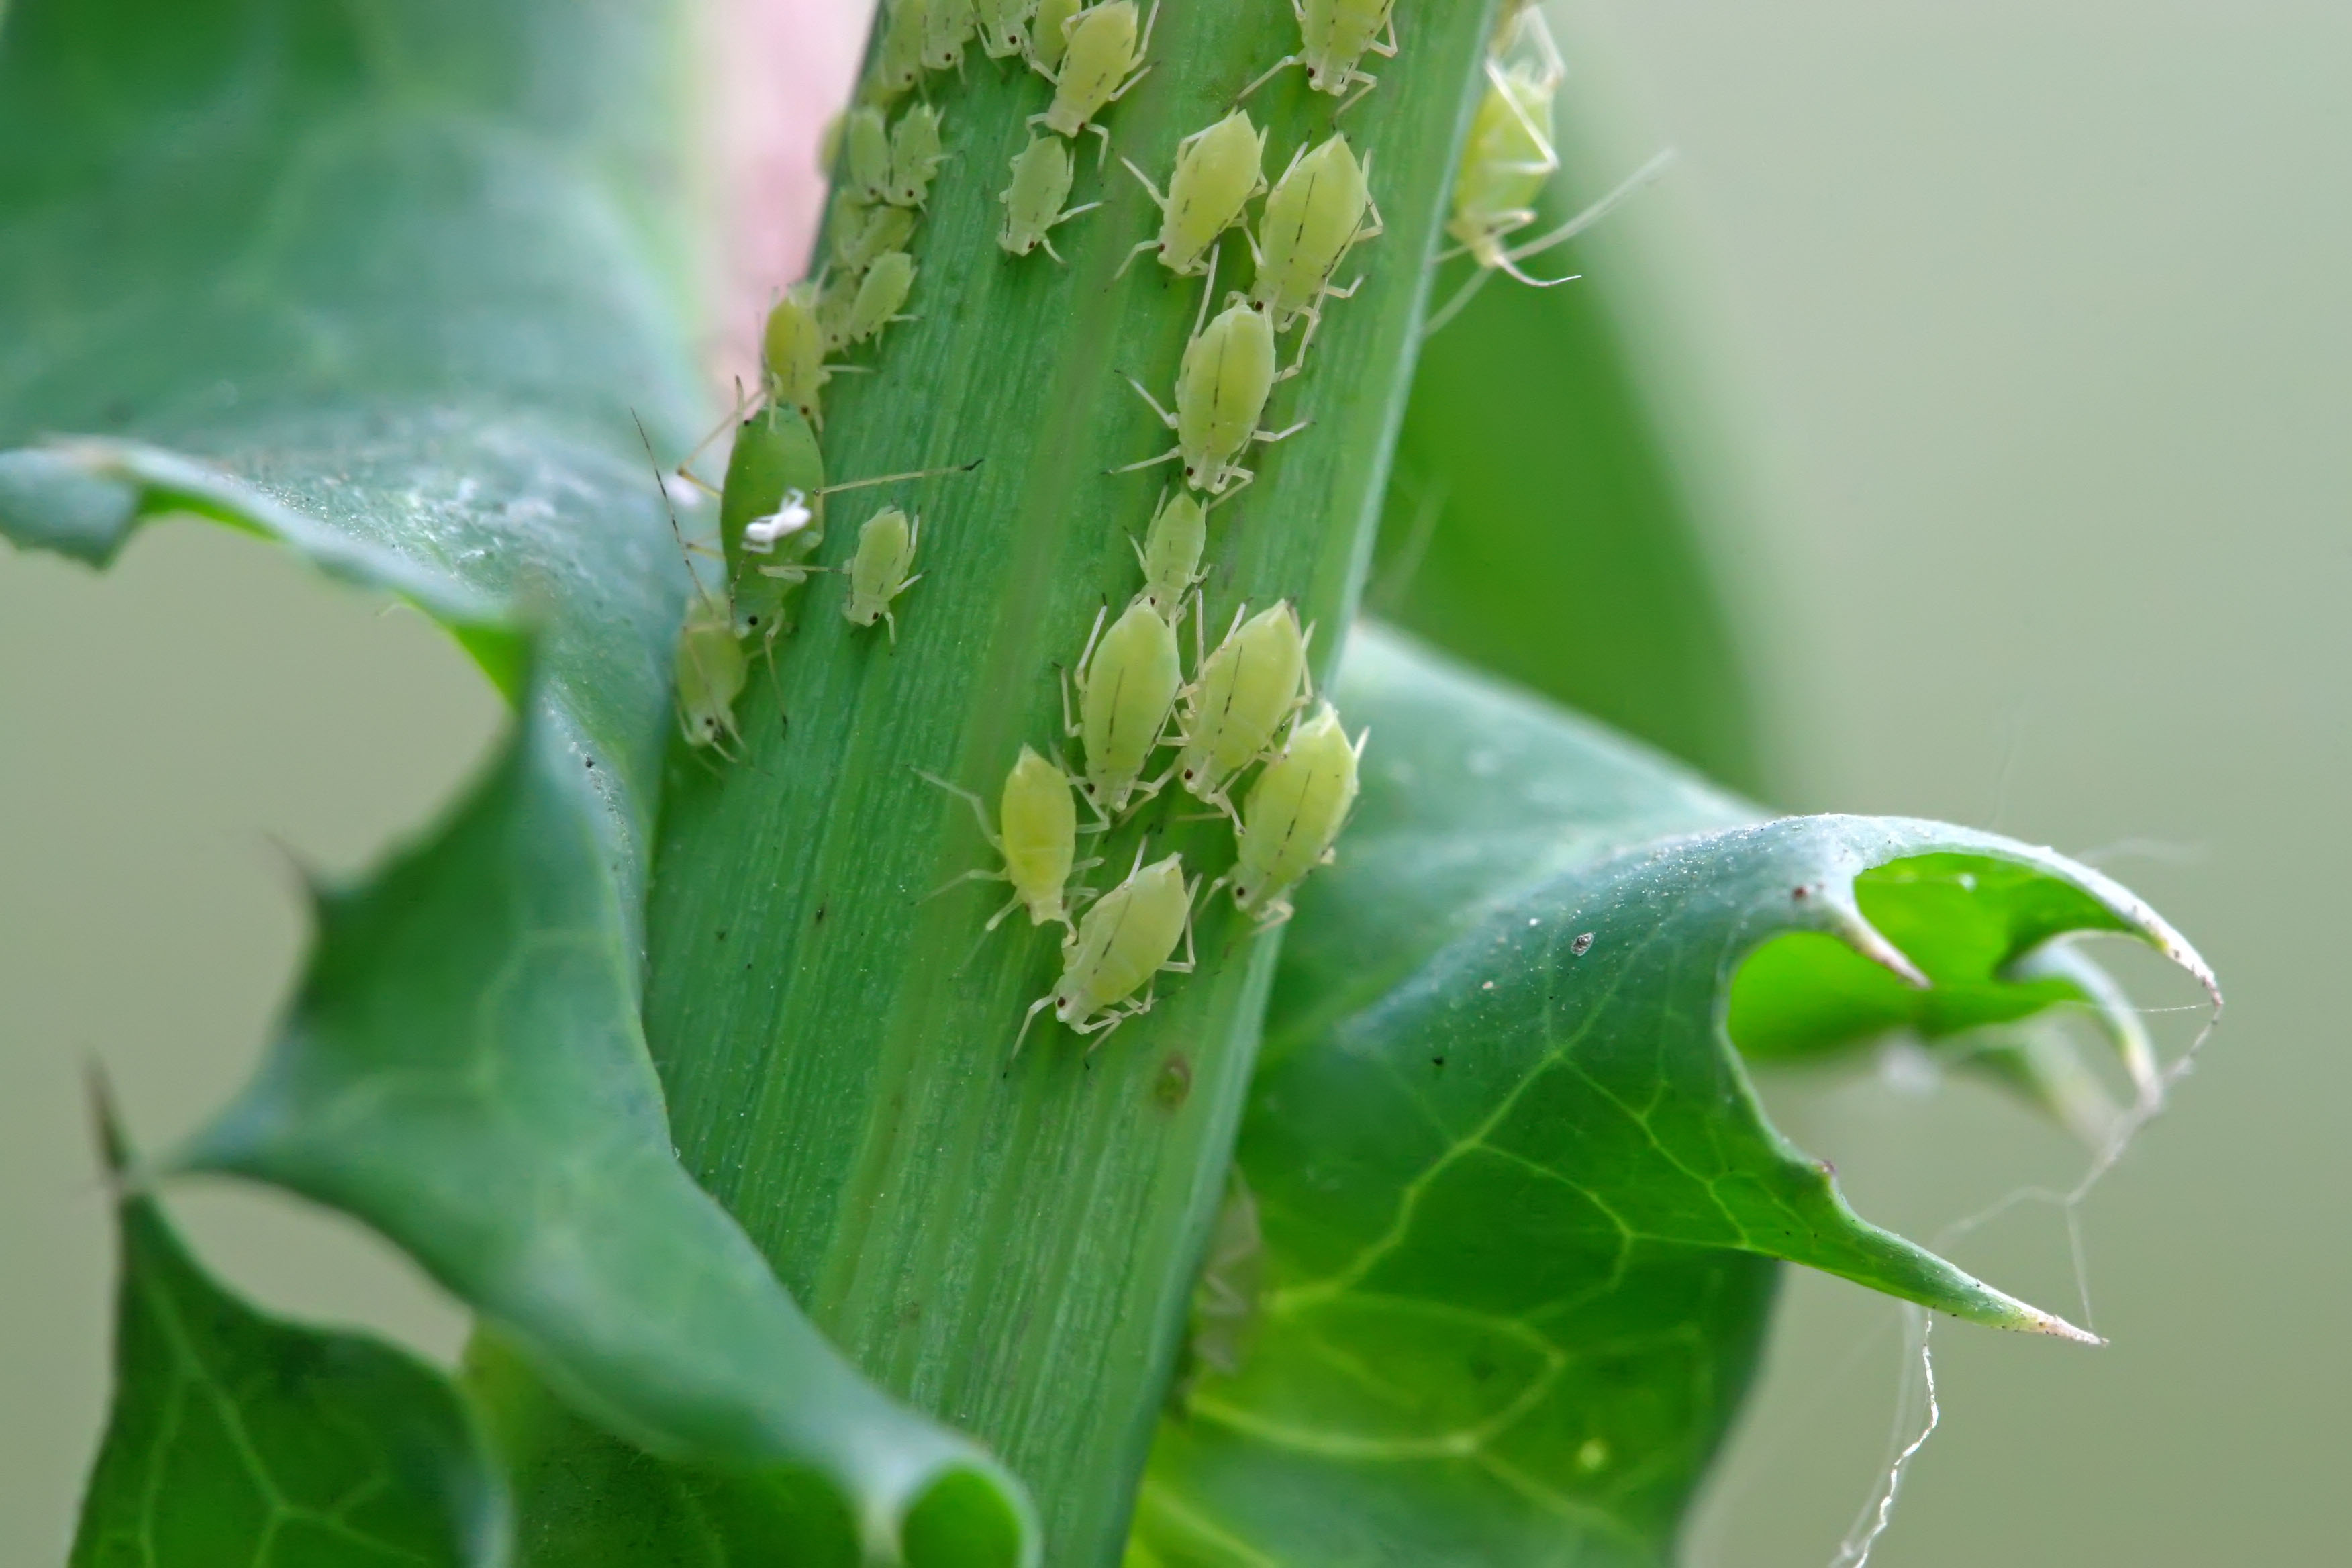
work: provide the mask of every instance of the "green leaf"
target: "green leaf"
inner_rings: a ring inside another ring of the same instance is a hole
[[[953,1564],[1011,1563],[1034,1551],[1026,1499],[983,1452],[873,1390],[805,1320],[735,1223],[677,1165],[637,1016],[646,856],[669,731],[668,672],[686,580],[631,415],[674,442],[696,423],[688,342],[657,237],[674,218],[651,194],[676,156],[658,64],[682,36],[660,4],[581,7],[542,0],[321,7],[283,0],[21,0],[0,43],[0,447],[51,432],[82,432],[0,455],[0,531],[100,563],[142,521],[192,512],[280,541],[336,576],[402,596],[440,618],[519,700],[514,729],[482,778],[436,831],[357,886],[317,890],[318,942],[282,1031],[251,1088],[173,1163],[267,1179],[362,1217],[409,1251],[580,1409],[654,1452],[750,1478],[781,1468],[823,1477],[860,1552]],[[838,1541],[770,1542],[821,1562]]]
[[[72,1568],[494,1568],[506,1561],[510,1525],[506,1496],[463,1400],[443,1373],[367,1336],[313,1330],[261,1314],[211,1279],[188,1254],[152,1198],[127,1192],[117,1198],[121,1255],[116,1313],[115,1396],[106,1436],[83,1503]],[[102,1131],[118,1177],[122,1152],[110,1119]]]
[[[1653,279],[1655,254],[1622,213],[1605,230],[1546,254],[1538,270],[1577,281],[1539,290],[1496,276],[1423,346],[1387,499],[1367,607],[1480,667],[1561,700],[1742,788],[1759,788],[1763,761],[1752,683],[1744,669],[1735,597],[1713,568],[1738,493],[1718,437],[1693,415],[1706,402],[1701,363],[1659,346],[1673,342],[1673,309]],[[1548,231],[1609,191],[1626,173],[1580,143],[1571,128],[1559,145],[1564,169],[1548,186],[1532,235]],[[1451,261],[1437,274],[1442,300],[1471,274],[1468,261]]]
[[[1809,817],[1764,822],[1619,739],[1493,686],[1376,631],[1352,645],[1339,695],[1374,731],[1360,814],[1339,864],[1303,901],[1238,1152],[1265,1238],[1254,1348],[1234,1371],[1203,1370],[1156,1447],[1139,1537],[1163,1563],[1534,1562],[1663,1563],[1682,1509],[1751,1373],[1777,1258],[1802,1263],[1975,1321],[2085,1341],[2091,1337],[1853,1215],[1826,1167],[1788,1144],[1765,1120],[1722,1024],[1741,962],[1792,932],[1859,956],[1909,997],[1947,995],[1952,1011],[2015,1013],[2064,998],[2002,970],[2075,931],[2124,932],[2153,944],[2210,984],[2203,964],[2161,921],[2112,882],[2049,854],[1979,833],[1902,819]],[[1845,994],[1777,984],[1769,994],[1785,1030],[1825,1033]]]

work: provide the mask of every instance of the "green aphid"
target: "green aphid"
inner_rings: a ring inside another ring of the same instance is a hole
[[[891,130],[889,142],[889,169],[880,198],[901,208],[919,208],[925,204],[931,181],[943,160],[940,112],[929,105],[919,103],[909,107]]]
[[[855,626],[870,626],[878,619],[886,623],[891,640],[895,642],[895,620],[890,606],[895,598],[919,579],[920,574],[909,574],[919,542],[920,521],[894,507],[886,507],[870,517],[860,530],[857,546],[848,565],[849,591],[843,607],[844,616]]]
[[[1261,168],[1266,133],[1256,129],[1245,111],[1238,110],[1179,142],[1168,192],[1164,195],[1131,160],[1121,160],[1150,194],[1163,216],[1159,237],[1138,245],[1128,259],[1156,248],[1160,264],[1181,276],[1204,274],[1212,266],[1211,246],[1229,227],[1241,220],[1248,201],[1266,189]]]
[[[1199,882],[1185,880],[1181,855],[1172,854],[1149,866],[1143,866],[1141,847],[1131,874],[1095,902],[1063,944],[1063,972],[1053,988],[1030,1006],[1013,1051],[1015,1058],[1036,1014],[1050,1008],[1055,1019],[1079,1035],[1104,1035],[1127,1019],[1149,1012],[1155,1001],[1149,990],[1139,1001],[1129,1001],[1161,972],[1189,973],[1196,966],[1192,946],[1192,910]],[[1172,956],[1180,940],[1186,943],[1187,958],[1176,962]]]
[[[1050,79],[1066,55],[1069,27],[1084,7],[1084,0],[1040,0],[1030,30],[1029,59],[1033,68]]]
[[[844,274],[858,279],[882,255],[903,249],[915,232],[917,216],[910,209],[886,205],[871,205],[857,202],[845,191],[836,195],[826,228],[834,264]]]
[[[680,729],[690,746],[713,748],[727,755],[727,742],[741,740],[732,710],[748,679],[748,661],[728,601],[698,586],[680,630],[673,671]]]
[[[932,0],[890,0],[869,80],[868,94],[875,101],[887,103],[912,89],[920,79],[924,69],[923,50],[929,26]]]
[[[1070,713],[1070,674],[1065,674],[1063,696],[1065,731],[1081,741],[1085,760],[1079,790],[1100,820],[1108,825],[1123,815],[1138,794],[1148,799],[1160,785],[1140,781],[1151,753],[1164,743],[1169,716],[1182,681],[1180,649],[1171,626],[1145,605],[1137,603],[1105,630],[1106,610],[1098,615],[1074,676],[1078,693],[1077,716]]]
[[[1013,895],[987,921],[984,930],[992,931],[1017,908],[1026,907],[1034,926],[1056,922],[1072,931],[1073,891],[1067,886],[1074,869],[1099,863],[1076,861],[1076,819],[1071,782],[1062,769],[1025,744],[1003,785],[1000,805],[1001,831],[990,819],[984,801],[974,794],[927,772],[920,776],[969,803],[984,837],[1002,860],[1000,869],[976,868],[951,879],[939,893],[972,879],[1010,882]]]
[[[1214,651],[1197,660],[1195,677],[1181,696],[1177,777],[1188,794],[1230,815],[1235,815],[1226,791],[1244,769],[1272,754],[1276,731],[1303,707],[1312,695],[1307,670],[1308,637],[1287,600],[1244,621],[1237,611],[1234,626]]]
[[[771,647],[787,626],[789,599],[815,570],[810,563],[824,536],[824,465],[814,428],[794,410],[772,405],[754,413],[738,426],[720,494],[720,537],[732,602],[733,623],[739,637],[758,637]]]
[[[1302,149],[1268,195],[1252,247],[1258,268],[1249,294],[1253,304],[1266,313],[1278,334],[1302,316],[1316,320],[1322,300],[1352,296],[1357,285],[1335,289],[1330,280],[1352,247],[1383,233],[1381,219],[1370,193],[1369,169],[1358,163],[1343,135],[1336,133],[1311,150]]]
[[[877,258],[859,283],[844,331],[848,342],[862,342],[877,338],[886,324],[916,319],[899,312],[911,289],[916,272],[915,263],[905,251],[892,251]]]
[[[922,64],[929,71],[960,70],[964,50],[977,28],[975,0],[929,0],[921,54]]]
[[[1036,137],[1011,162],[1012,182],[999,195],[1006,212],[998,242],[1003,250],[1022,257],[1041,247],[1059,264],[1063,259],[1051,243],[1050,229],[1101,205],[1097,202],[1066,210],[1062,206],[1072,184],[1073,168],[1069,153],[1058,138]]]
[[[1128,472],[1171,460],[1180,460],[1186,485],[1214,497],[1250,482],[1255,476],[1238,460],[1252,444],[1280,441],[1306,427],[1305,420],[1276,432],[1257,426],[1275,384],[1296,371],[1277,371],[1274,331],[1265,315],[1238,295],[1188,342],[1181,364],[1173,412],[1162,407],[1139,380],[1128,380],[1178,438],[1171,450],[1118,469]]]
[[[1039,8],[1039,0],[978,0],[977,12],[979,37],[984,52],[992,58],[1015,58],[1026,53],[1030,47],[1029,23]]]
[[[881,109],[862,104],[848,110],[842,123],[841,134],[846,156],[843,189],[858,203],[869,205],[884,202],[893,174],[891,136]]]
[[[1241,816],[1237,865],[1220,881],[1231,887],[1235,902],[1265,929],[1291,918],[1290,894],[1311,870],[1331,859],[1331,848],[1356,799],[1363,735],[1349,742],[1336,713],[1327,702],[1314,717],[1295,728],[1283,752],[1265,767],[1247,795]]]
[[[1172,626],[1181,618],[1186,599],[1202,578],[1200,564],[1206,544],[1206,514],[1202,504],[1183,488],[1162,495],[1142,542],[1135,547],[1145,575],[1145,585],[1133,602],[1143,605]]]
[[[1343,97],[1350,86],[1360,86],[1360,91],[1333,112],[1340,114],[1376,85],[1376,79],[1358,68],[1366,51],[1392,59],[1398,49],[1393,19],[1394,0],[1293,0],[1293,9],[1301,31],[1301,49],[1283,58],[1243,89],[1237,98],[1245,98],[1273,76],[1293,66],[1305,66],[1311,90]]]
[[[831,375],[824,362],[827,337],[816,311],[817,291],[805,282],[789,289],[769,310],[762,331],[761,350],[764,400],[793,409],[813,425],[821,424],[821,395]]]
[[[1050,108],[1028,120],[1068,139],[1088,131],[1101,138],[1099,161],[1107,158],[1110,134],[1094,118],[1134,87],[1151,68],[1144,63],[1160,0],[1155,0],[1150,16],[1139,23],[1136,0],[1103,0],[1075,16],[1065,26],[1066,47],[1058,65],[1045,71],[1056,89]]]

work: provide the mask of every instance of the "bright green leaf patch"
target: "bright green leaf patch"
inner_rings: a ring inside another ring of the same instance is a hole
[[[672,723],[667,680],[687,575],[631,413],[673,445],[696,423],[690,356],[663,253],[674,217],[655,197],[675,121],[661,65],[680,34],[666,5],[465,0],[323,7],[270,0],[19,0],[0,45],[0,532],[98,564],[145,521],[192,514],[276,540],[341,580],[407,599],[446,624],[518,700],[515,726],[483,776],[436,832],[356,886],[319,889],[317,943],[281,1033],[254,1084],[176,1163],[269,1180],[359,1215],[408,1250],[587,1415],[746,1497],[780,1471],[817,1478],[862,1552],[885,1556],[920,1538],[912,1562],[1010,1564],[1033,1550],[1027,1500],[984,1453],[874,1391],[809,1325],[739,1228],[678,1167],[637,1017],[646,858]],[[781,1533],[766,1549],[824,1551]]]
[[[260,1314],[212,1280],[186,1252],[152,1198],[127,1194],[118,1201],[121,1257],[115,1323],[115,1398],[108,1433],[84,1500],[72,1568],[496,1568],[506,1562],[509,1524],[506,1494],[458,1392],[438,1371],[366,1336],[311,1330]]]
[[[2054,856],[1977,833],[1899,819],[1812,817],[1727,826],[1741,810],[1618,742],[1375,634],[1359,634],[1339,692],[1392,748],[1366,773],[1363,838],[1301,906],[1294,962],[1330,977],[1349,952],[1378,959],[1342,1006],[1311,1006],[1323,984],[1284,984],[1269,1033],[1282,1051],[1255,1081],[1238,1153],[1265,1234],[1259,1337],[1235,1372],[1203,1371],[1162,1433],[1142,1508],[1140,1539],[1166,1563],[1550,1561],[1572,1540],[1591,1562],[1656,1563],[1749,1373],[1777,1259],[1802,1263],[1979,1322],[2079,1339],[2087,1336],[1853,1215],[1825,1166],[1790,1146],[1767,1122],[1723,1027],[1726,994],[1743,960],[1787,932],[1837,944],[1910,994],[1946,973],[1965,991],[2047,941],[2080,930],[2134,933],[2204,976],[2195,954],[2127,893]],[[1627,832],[1564,808],[1567,801],[1620,801]],[[1465,875],[1462,834],[1516,876]],[[1820,1026],[1804,1010],[1811,992],[1780,991],[1791,1028]],[[1921,960],[1870,921],[1884,912]]]

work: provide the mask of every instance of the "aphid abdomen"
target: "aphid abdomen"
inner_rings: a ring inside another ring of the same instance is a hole
[[[1072,182],[1073,167],[1069,153],[1057,138],[1035,136],[1012,162],[1013,183],[999,195],[1006,212],[998,244],[1013,255],[1026,255],[1042,245],[1058,261],[1048,233],[1054,226],[1100,204],[1092,204],[1068,210],[1062,209]]]
[[[1273,330],[1264,316],[1238,300],[1211,321],[1185,349],[1177,388],[1178,437],[1189,479],[1195,488],[1220,494],[1225,487],[1233,464],[1255,435],[1276,377],[1276,354]]]
[[[800,491],[812,513],[812,521],[794,537],[796,545],[811,548],[823,538],[824,468],[814,428],[796,410],[771,405],[739,424],[722,486],[719,520],[722,548],[732,584],[740,596],[753,567],[762,563],[757,554],[745,550],[745,531],[755,519],[772,516],[782,510],[787,491]]]
[[[1000,804],[1001,849],[1008,879],[1035,924],[1067,921],[1065,891],[1075,860],[1076,816],[1070,782],[1060,768],[1025,745],[1004,784]]]
[[[877,203],[884,199],[892,174],[889,133],[881,109],[863,104],[848,110],[843,132],[846,152],[845,187],[860,203]]]
[[[1181,680],[1181,656],[1172,626],[1140,605],[1131,606],[1098,639],[1081,670],[1079,731],[1086,756],[1086,793],[1098,814],[1112,818],[1124,810],[1153,751],[1160,745]]]
[[[681,729],[689,743],[695,747],[716,746],[738,734],[732,709],[747,680],[748,665],[728,602],[698,590],[681,627],[675,658],[674,679]]]
[[[1531,221],[1543,184],[1557,163],[1551,142],[1553,88],[1548,79],[1526,66],[1494,71],[1476,113],[1457,175],[1448,233],[1489,268],[1502,238]]]
[[[1236,902],[1250,912],[1276,923],[1289,915],[1288,893],[1326,857],[1350,811],[1358,791],[1358,756],[1362,742],[1349,742],[1335,711],[1326,703],[1314,717],[1296,729],[1283,752],[1268,764],[1251,789],[1243,810],[1236,868],[1228,875]]]
[[[817,315],[815,290],[807,284],[795,285],[770,310],[762,332],[762,366],[770,397],[814,422],[819,417],[821,391],[828,376],[824,364],[824,331]]]
[[[1180,146],[1164,204],[1157,248],[1160,263],[1181,275],[1201,271],[1213,242],[1242,216],[1250,198],[1263,189],[1262,159],[1265,134],[1255,129],[1245,111],[1237,110]]]
[[[914,580],[908,574],[918,545],[920,523],[910,521],[906,512],[895,507],[886,507],[870,517],[860,530],[858,543],[848,567],[850,588],[843,606],[844,616],[856,626],[870,626],[878,619],[887,622],[895,641],[895,621],[891,616],[890,603]]]
[[[920,207],[927,199],[929,184],[943,158],[939,111],[927,103],[911,106],[891,130],[888,173],[876,198],[901,207]]]
[[[1039,0],[1030,31],[1029,56],[1033,67],[1050,76],[1057,69],[1066,55],[1068,27],[1081,12],[1084,0]]]
[[[1306,640],[1292,608],[1286,600],[1240,625],[1204,662],[1189,691],[1183,724],[1184,744],[1177,763],[1180,780],[1187,791],[1202,800],[1223,804],[1225,785],[1244,768],[1267,754],[1279,724],[1297,709],[1306,675]]]
[[[1172,855],[1134,872],[1124,885],[1129,895],[1110,915],[1081,999],[1086,1004],[1076,1021],[1082,1022],[1097,1012],[1116,1005],[1143,988],[1171,958],[1184,931],[1191,907],[1180,855]]]

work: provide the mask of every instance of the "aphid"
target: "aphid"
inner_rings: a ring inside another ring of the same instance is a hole
[[[1278,432],[1260,429],[1257,424],[1276,382],[1293,372],[1276,373],[1275,334],[1266,316],[1235,295],[1229,306],[1192,337],[1184,350],[1176,387],[1176,411],[1169,412],[1131,375],[1128,380],[1178,437],[1177,446],[1169,452],[1115,471],[1129,471],[1180,458],[1188,486],[1218,496],[1237,481],[1246,485],[1255,476],[1236,460],[1253,442],[1276,442],[1306,427],[1304,420]]]
[[[1181,617],[1185,599],[1201,579],[1200,562],[1207,542],[1205,509],[1188,491],[1181,487],[1171,494],[1163,493],[1143,542],[1135,548],[1145,576],[1145,585],[1135,600],[1172,625]]]
[[[1144,172],[1130,160],[1121,160],[1150,194],[1163,216],[1159,237],[1138,245],[1128,259],[1156,247],[1160,264],[1181,276],[1209,271],[1211,245],[1225,229],[1240,220],[1248,201],[1266,189],[1261,168],[1266,132],[1256,130],[1244,110],[1238,110],[1179,142],[1168,193],[1163,196]]]
[[[1072,182],[1073,169],[1068,153],[1060,141],[1050,136],[1035,138],[1012,161],[1012,184],[999,195],[1006,211],[999,239],[1000,247],[1014,255],[1025,255],[1041,246],[1059,263],[1063,259],[1051,243],[1050,228],[1102,205],[1098,202],[1066,210],[1062,209]]]
[[[920,58],[926,69],[940,71],[961,68],[963,51],[977,27],[974,0],[929,0]]]
[[[1147,799],[1159,787],[1139,783],[1151,752],[1163,743],[1169,715],[1182,681],[1180,651],[1172,626],[1147,606],[1137,603],[1105,630],[1107,609],[1099,613],[1074,675],[1079,692],[1078,719],[1069,717],[1069,679],[1066,675],[1063,697],[1065,731],[1081,739],[1086,763],[1078,789],[1106,825],[1123,814],[1139,789]]]
[[[680,630],[675,658],[674,678],[681,731],[690,745],[725,750],[724,741],[740,739],[732,710],[748,678],[748,660],[737,635],[733,614],[727,600],[698,586]]]
[[[926,772],[919,776],[970,803],[985,839],[1002,858],[1001,869],[974,868],[951,880],[940,892],[970,880],[1000,880],[1012,884],[1013,897],[987,921],[985,930],[993,931],[1015,908],[1026,907],[1034,926],[1055,921],[1072,930],[1071,900],[1066,889],[1075,868],[1076,818],[1070,778],[1056,765],[1025,745],[1003,783],[1000,804],[1001,832],[990,822],[985,805],[978,795]]]
[[[1031,17],[1037,11],[1039,0],[980,0],[977,6],[979,36],[984,51],[992,59],[1021,56],[1030,47],[1029,26]]]
[[[1368,171],[1358,163],[1343,135],[1336,133],[1322,143],[1296,155],[1266,199],[1257,235],[1251,241],[1258,269],[1250,292],[1251,302],[1269,315],[1276,333],[1286,331],[1300,315],[1314,316],[1324,296],[1349,298],[1358,285],[1334,289],[1329,280],[1352,247],[1384,231],[1370,193]]]
[[[1151,992],[1133,1003],[1128,1001],[1161,972],[1188,973],[1194,967],[1191,917],[1197,883],[1184,880],[1181,854],[1172,854],[1149,866],[1142,865],[1139,847],[1137,864],[1127,878],[1095,902],[1063,944],[1063,972],[1052,989],[1030,1006],[1013,1052],[1015,1057],[1036,1014],[1050,1007],[1055,1019],[1080,1035],[1104,1034],[1129,1017],[1150,1011],[1155,1001]],[[1179,963],[1172,956],[1179,940],[1186,942],[1187,957]]]
[[[1358,68],[1366,51],[1392,59],[1398,48],[1393,22],[1394,0],[1293,0],[1293,10],[1301,29],[1302,49],[1280,60],[1237,94],[1237,100],[1246,97],[1280,71],[1297,64],[1306,66],[1310,89],[1336,96],[1344,95],[1350,85],[1360,84],[1361,90],[1334,111],[1341,112],[1375,86],[1377,79]]]
[[[762,331],[762,363],[766,400],[793,409],[813,425],[821,424],[821,390],[830,377],[824,362],[826,334],[816,312],[817,290],[805,283],[793,285],[770,310]]]
[[[1234,626],[1216,648],[1198,662],[1194,679],[1182,692],[1177,776],[1188,794],[1234,815],[1226,788],[1244,769],[1269,753],[1277,728],[1307,700],[1307,638],[1289,603],[1286,600],[1244,622],[1237,611]]]
[[[1294,911],[1287,897],[1310,870],[1330,859],[1330,849],[1357,795],[1359,763],[1365,737],[1349,742],[1336,713],[1327,702],[1310,720],[1296,727],[1283,752],[1265,768],[1246,796],[1237,834],[1238,861],[1223,881],[1230,884],[1236,904],[1259,920],[1261,929],[1286,921]]]
[[[1078,13],[1064,27],[1066,46],[1058,68],[1047,72],[1056,89],[1049,110],[1030,118],[1029,124],[1042,123],[1060,136],[1071,138],[1089,130],[1102,140],[1099,159],[1107,158],[1110,137],[1107,128],[1094,122],[1095,116],[1130,89],[1151,68],[1141,63],[1148,50],[1160,0],[1139,31],[1137,0],[1105,0]]]
[[[929,105],[918,103],[908,110],[891,129],[889,145],[889,172],[880,198],[900,207],[919,208],[927,198],[929,184],[942,160],[940,112]]]
[[[916,271],[915,264],[905,251],[892,251],[877,258],[861,280],[844,329],[850,342],[862,342],[877,336],[887,323],[915,319],[898,313],[909,293]]]
[[[916,229],[916,214],[906,208],[889,205],[870,206],[855,202],[846,191],[836,195],[827,228],[835,265],[848,276],[858,277],[880,256],[903,248]]]
[[[857,202],[871,205],[884,200],[892,180],[891,137],[881,109],[863,104],[848,110],[841,124],[846,157],[845,188]]]
[[[1084,7],[1084,0],[1040,0],[1031,28],[1029,57],[1032,66],[1050,79],[1066,54],[1069,26]]]
[[[862,280],[856,274],[828,269],[822,279],[814,309],[816,319],[823,332],[827,354],[836,353],[849,343],[849,322]]]
[[[895,643],[895,619],[889,607],[892,601],[918,580],[920,574],[908,575],[919,540],[920,521],[894,507],[886,507],[870,517],[860,530],[856,549],[848,565],[849,592],[843,606],[843,616],[854,625],[869,627],[877,618],[885,622]]]
[[[876,57],[869,96],[884,103],[911,89],[920,79],[924,67],[923,54],[933,0],[892,0]]]

